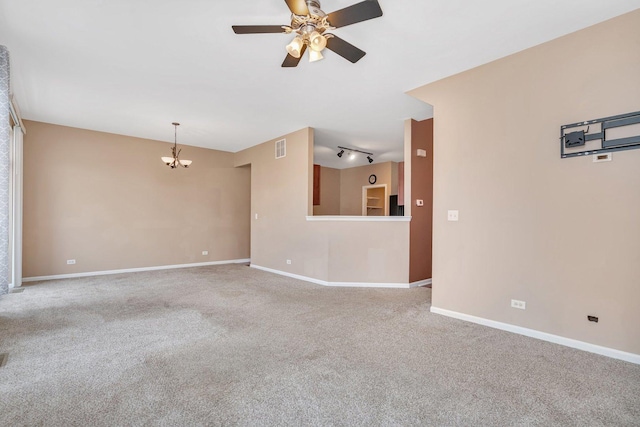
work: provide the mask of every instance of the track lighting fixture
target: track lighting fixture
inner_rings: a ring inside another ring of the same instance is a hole
[[[367,155],[367,159],[369,163],[373,163],[373,153],[363,151],[356,149],[346,147],[338,146],[340,150],[337,154],[338,157],[342,158],[346,150],[348,154],[347,158],[350,160],[354,160],[356,157],[356,153],[359,153]]]

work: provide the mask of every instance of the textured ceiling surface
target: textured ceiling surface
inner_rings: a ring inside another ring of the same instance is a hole
[[[281,68],[291,34],[235,35],[230,26],[262,24],[279,25],[290,24],[290,12],[283,0],[181,0],[0,0],[0,44],[8,46],[11,55],[13,91],[26,119],[166,141],[173,141],[172,121],[180,121],[178,143],[235,152],[307,126],[316,128],[316,160],[328,166],[343,167],[367,163],[363,155],[351,164],[335,156],[338,144],[374,153],[375,162],[402,159],[403,121],[408,118],[423,119],[432,116],[432,108],[404,94],[409,90],[639,8],[640,0],[488,0],[481,2],[457,0],[380,0],[383,17],[334,30],[335,34],[368,53],[355,65],[327,50],[323,61],[310,63],[304,57],[297,68]],[[322,9],[328,13],[356,3],[350,0],[323,0]]]

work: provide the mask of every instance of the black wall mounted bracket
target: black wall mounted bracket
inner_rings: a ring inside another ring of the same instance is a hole
[[[640,148],[640,112],[636,112],[570,124],[561,126],[561,158],[566,158]]]

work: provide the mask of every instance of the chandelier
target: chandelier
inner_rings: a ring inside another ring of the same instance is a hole
[[[161,157],[161,159],[165,164],[173,169],[177,168],[179,166],[187,168],[192,164],[192,160],[183,160],[179,159],[179,157],[181,150],[177,150],[177,127],[181,124],[174,122],[171,124],[174,125],[174,147],[172,147],[172,157]]]

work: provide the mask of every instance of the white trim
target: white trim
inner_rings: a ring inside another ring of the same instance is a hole
[[[597,354],[625,361],[636,364],[640,364],[640,355],[597,345],[564,337],[543,332],[510,324],[500,322],[448,310],[432,306],[430,312],[434,313],[494,328],[538,339]]]
[[[410,285],[407,283],[383,283],[361,282],[328,282],[327,286],[336,287],[348,287],[371,288],[386,288],[405,289],[409,289]]]
[[[320,285],[327,286],[328,282],[321,280],[308,277],[291,273],[281,271],[265,267],[259,266],[251,263],[250,267],[253,268],[264,271],[296,279],[309,282]]]
[[[100,271],[77,273],[57,275],[23,278],[22,282],[29,282],[53,280],[62,279],[97,276],[128,273],[151,271],[173,269],[187,268],[218,265],[235,264],[249,263],[251,259],[238,259],[236,260],[231,260],[197,263],[174,265],[157,266],[136,268],[125,269],[105,271]]]
[[[250,267],[267,272],[305,281],[324,286],[333,287],[349,287],[372,288],[401,288],[408,289],[411,285],[408,283],[384,283],[362,282],[331,282],[291,273],[251,264]]]
[[[23,122],[17,102],[14,95],[11,93],[10,100],[10,113],[15,124],[22,129],[23,134],[26,134],[26,128]]]
[[[362,215],[369,217],[368,212],[368,198],[367,194],[369,189],[373,189],[384,188],[384,196],[382,200],[384,204],[384,211],[382,216],[387,217],[389,216],[388,190],[387,184],[376,184],[374,185],[368,185],[362,186]],[[379,215],[370,215],[377,217]]]
[[[411,288],[427,286],[432,284],[432,279],[426,279],[419,281],[410,283],[409,287]]]
[[[382,216],[378,217],[364,216],[326,216],[306,216],[306,221],[344,221],[367,222],[410,222],[412,217],[408,216]]]
[[[11,269],[11,288],[21,286],[23,281],[22,260],[23,224],[23,147],[24,129],[20,126],[14,126],[13,133],[13,138],[11,146],[11,169],[12,173],[11,180],[11,226]]]

